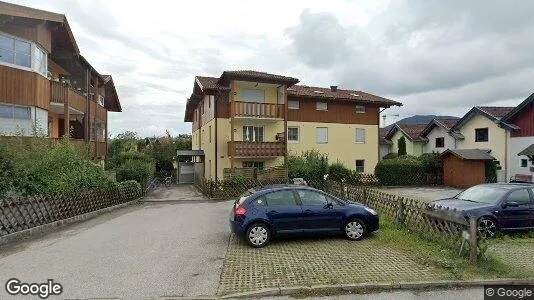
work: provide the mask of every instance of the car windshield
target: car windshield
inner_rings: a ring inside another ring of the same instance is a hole
[[[468,201],[484,203],[493,204],[497,203],[504,195],[508,190],[489,186],[474,186],[457,195],[455,198]]]

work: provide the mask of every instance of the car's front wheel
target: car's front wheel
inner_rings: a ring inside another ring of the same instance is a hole
[[[497,230],[497,226],[496,222],[492,218],[482,217],[478,222],[478,231],[480,235],[481,236],[485,238],[492,238],[496,236]]]
[[[345,235],[348,239],[353,240],[359,240],[363,239],[366,233],[366,226],[364,222],[359,219],[354,218],[356,219],[352,219],[346,224],[344,229]]]
[[[270,234],[271,234],[269,229],[266,224],[260,223],[255,223],[249,227],[246,233],[246,242],[253,247],[263,247],[269,243],[270,239]]]

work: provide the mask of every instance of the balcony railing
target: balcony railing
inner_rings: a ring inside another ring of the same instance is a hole
[[[284,156],[286,151],[285,143],[280,142],[253,142],[234,141],[232,150],[232,142],[228,142],[228,153],[234,157],[269,157]]]
[[[69,106],[77,110],[86,113],[86,100],[84,96],[72,89],[67,85],[60,82],[50,81],[50,102],[59,103],[63,104],[67,103],[68,98]]]
[[[284,104],[263,103],[251,102],[245,102],[235,101],[231,103],[234,107],[234,116],[239,117],[265,118],[277,118],[284,119]]]

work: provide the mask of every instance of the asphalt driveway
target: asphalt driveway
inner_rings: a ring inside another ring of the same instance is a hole
[[[229,203],[225,202],[213,203],[198,201],[194,203],[147,203],[135,205],[103,215],[82,223],[66,227],[48,235],[0,248],[0,283],[3,287],[7,279],[15,277],[24,282],[45,282],[50,278],[61,284],[65,290],[60,298],[114,298],[135,299],[160,296],[192,296],[216,294],[220,274],[225,256],[230,235],[227,222]],[[12,298],[1,288],[0,299]]]

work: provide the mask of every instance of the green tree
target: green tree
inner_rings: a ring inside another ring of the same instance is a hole
[[[398,141],[398,156],[406,155],[407,154],[406,149],[406,141],[404,136],[402,136]]]

